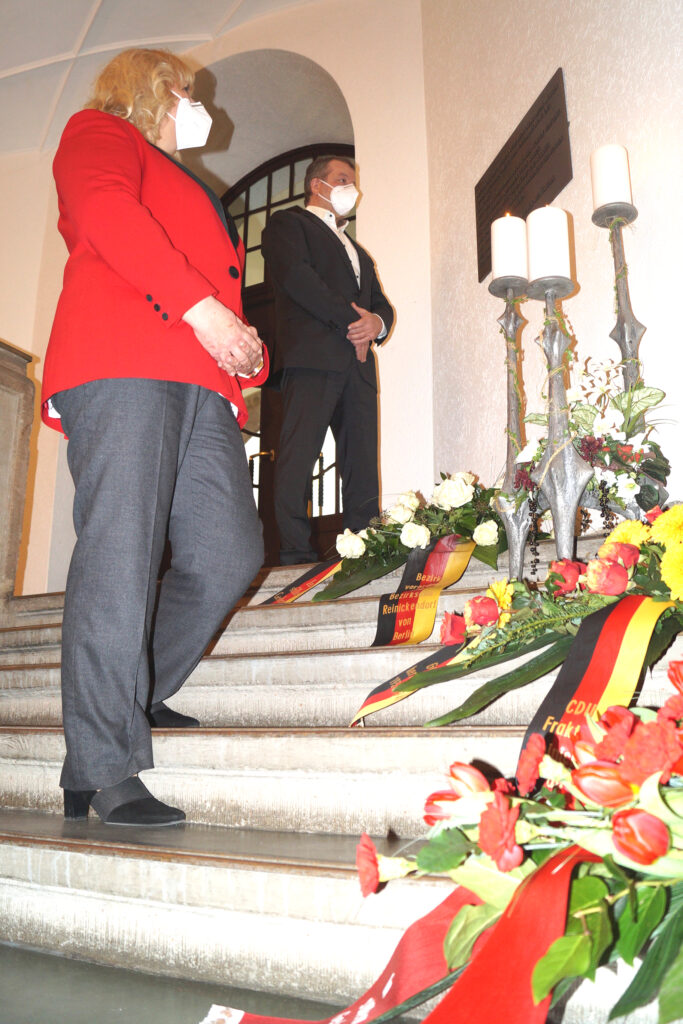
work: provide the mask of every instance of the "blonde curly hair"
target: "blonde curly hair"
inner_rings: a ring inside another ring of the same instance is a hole
[[[172,91],[185,88],[191,91],[195,74],[179,57],[165,50],[131,48],[121,52],[106,65],[94,82],[92,95],[85,108],[97,109],[120,117],[132,123],[150,143],[156,143],[159,137],[161,121],[177,101]]]

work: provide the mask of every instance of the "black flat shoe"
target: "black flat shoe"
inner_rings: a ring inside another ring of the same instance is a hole
[[[199,720],[190,716],[185,715],[170,708],[161,701],[157,704],[152,705],[147,713],[147,718],[152,728],[195,728],[200,726]]]
[[[64,790],[64,812],[67,819],[87,819],[88,807],[92,807],[104,823],[109,825],[158,827],[178,824],[185,820],[185,815],[182,810],[165,804],[152,796],[139,778],[135,776],[113,786],[97,791],[78,791]]]

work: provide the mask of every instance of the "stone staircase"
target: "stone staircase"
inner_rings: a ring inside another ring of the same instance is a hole
[[[292,994],[346,1006],[379,975],[406,926],[444,899],[450,884],[438,878],[392,882],[379,896],[362,900],[354,868],[355,843],[361,830],[375,836],[381,852],[394,852],[425,831],[420,815],[426,794],[444,785],[443,773],[453,760],[484,762],[512,774],[526,724],[549,684],[547,678],[499,701],[462,726],[426,731],[422,723],[454,706],[483,681],[484,674],[430,688],[369,718],[366,728],[349,730],[347,724],[372,687],[436,649],[443,611],[460,610],[467,597],[483,592],[491,572],[474,562],[459,585],[442,594],[433,637],[417,648],[368,648],[374,635],[378,594],[396,587],[400,574],[391,575],[334,604],[315,604],[305,597],[292,605],[262,607],[262,602],[302,570],[282,568],[262,573],[172,705],[201,719],[200,730],[155,730],[155,769],[145,775],[154,794],[187,810],[188,824],[178,829],[112,830],[91,816],[88,822],[64,822],[58,780],[63,754],[59,694],[61,594],[12,599],[12,625],[0,631],[0,940],[102,963],[263,991]],[[597,1024],[606,1018],[601,988],[585,984],[572,998],[564,1022]],[[660,702],[671,690],[660,666],[645,683],[641,703]],[[593,551],[598,542],[582,541],[585,551]],[[636,1020],[657,1019],[644,1012]]]

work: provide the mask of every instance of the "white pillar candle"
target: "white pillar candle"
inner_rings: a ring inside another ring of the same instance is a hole
[[[526,224],[522,218],[507,214],[491,223],[492,276],[493,280],[503,277],[516,277],[527,280]]]
[[[594,151],[590,158],[593,201],[594,211],[607,204],[626,203],[632,206],[632,195],[629,168],[628,153],[624,146],[616,144],[608,144]]]
[[[571,278],[570,267],[568,221],[566,212],[559,208],[547,206],[531,211],[526,221],[527,235],[528,271],[530,281],[548,277],[558,277]]]

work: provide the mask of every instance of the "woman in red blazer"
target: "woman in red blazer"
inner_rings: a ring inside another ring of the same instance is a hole
[[[261,564],[263,548],[240,431],[247,416],[241,387],[261,383],[267,375],[267,355],[254,329],[243,323],[241,297],[244,246],[215,195],[172,157],[177,150],[204,144],[211,120],[201,104],[189,103],[194,74],[170,52],[125,50],[99,74],[89,106],[71,118],[65,129],[53,165],[59,200],[59,228],[70,251],[43,372],[43,420],[68,435],[68,461],[75,485],[74,516],[77,538],[67,581],[62,642],[62,710],[67,751],[61,780],[67,818],[87,817],[90,805],[108,825],[175,824],[185,813],[151,796],[137,772],[153,767],[150,726],[194,726],[199,722],[166,706],[198,662],[208,643]],[[171,564],[157,589],[159,569],[167,538],[171,547]]]

